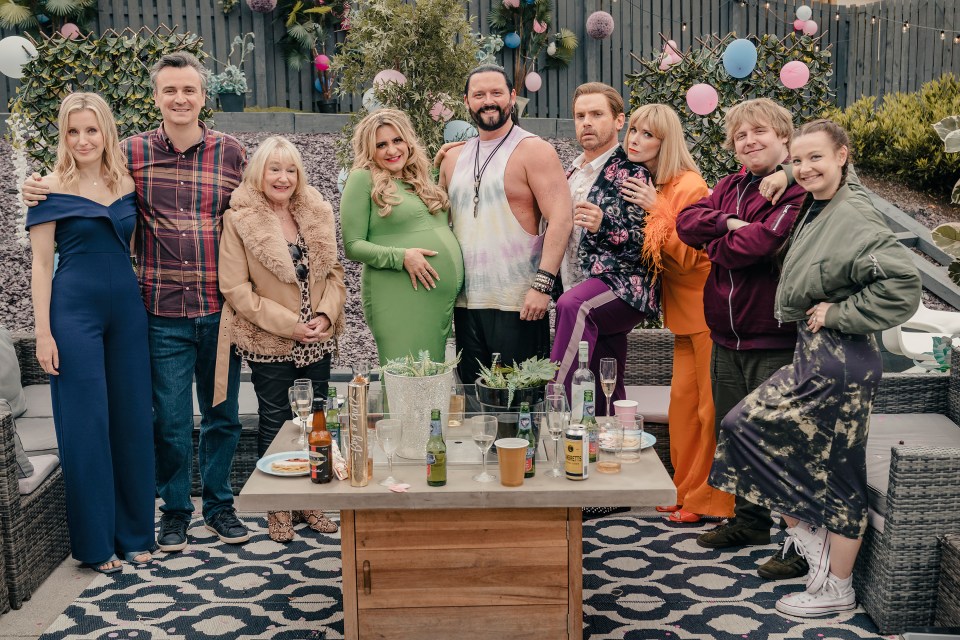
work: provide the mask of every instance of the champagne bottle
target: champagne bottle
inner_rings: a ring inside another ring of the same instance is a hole
[[[528,444],[526,451],[525,465],[524,470],[524,478],[530,478],[534,477],[536,472],[535,463],[535,458],[537,443],[532,426],[532,421],[529,404],[523,401],[520,408],[518,432],[517,437],[527,440]]]
[[[581,423],[584,416],[584,392],[589,390],[592,396],[596,396],[596,388],[595,377],[589,367],[589,344],[585,341],[579,341],[579,368],[573,373],[571,389],[571,400],[572,406],[571,419],[572,423]]]
[[[311,482],[318,484],[329,483],[332,479],[332,441],[330,432],[327,430],[324,412],[324,398],[314,399],[312,428],[308,440]]]
[[[440,409],[433,409],[431,412],[430,435],[426,445],[427,485],[434,487],[445,486],[447,479],[446,456],[446,448],[442,434],[440,414]]]

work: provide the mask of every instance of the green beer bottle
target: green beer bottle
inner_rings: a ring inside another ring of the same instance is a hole
[[[326,420],[327,428],[331,435],[332,440],[336,442],[341,452],[343,451],[340,438],[341,431],[336,389],[331,384],[329,387]]]
[[[597,462],[598,457],[599,439],[599,426],[595,417],[594,389],[586,389],[583,393],[584,395],[582,423],[588,436],[589,462],[593,463]]]
[[[435,487],[444,486],[447,480],[446,457],[446,448],[442,434],[440,414],[440,409],[433,409],[431,412],[430,435],[426,445],[427,485]]]
[[[528,402],[522,402],[520,408],[518,430],[517,437],[526,440],[528,444],[526,451],[525,465],[524,470],[524,478],[530,478],[534,477],[536,472],[535,465],[535,457],[537,442],[533,431],[531,414]]]

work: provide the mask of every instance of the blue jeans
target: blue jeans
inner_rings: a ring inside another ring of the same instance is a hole
[[[191,385],[196,379],[196,393],[201,415],[198,461],[202,486],[202,512],[206,520],[233,505],[230,471],[241,430],[238,414],[238,398],[241,360],[235,353],[231,353],[226,401],[215,407],[211,406],[213,392],[220,312],[197,318],[171,318],[148,314],[148,334],[153,382],[154,433],[156,454],[157,490],[162,502],[160,509],[165,513],[181,513],[188,516],[194,511],[190,496],[193,456],[192,436],[194,425]]]

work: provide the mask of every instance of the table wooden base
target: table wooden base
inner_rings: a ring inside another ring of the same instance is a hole
[[[582,520],[580,508],[502,509],[341,510],[341,537],[345,638],[356,640],[455,639],[468,640],[522,638],[526,640],[582,640]]]

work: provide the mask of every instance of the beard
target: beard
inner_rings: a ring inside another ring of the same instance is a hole
[[[507,109],[502,109],[495,105],[486,107],[478,111],[469,110],[471,118],[478,128],[485,131],[495,131],[511,119],[512,105]],[[484,120],[483,115],[496,114],[497,116],[495,120],[491,121]]]

